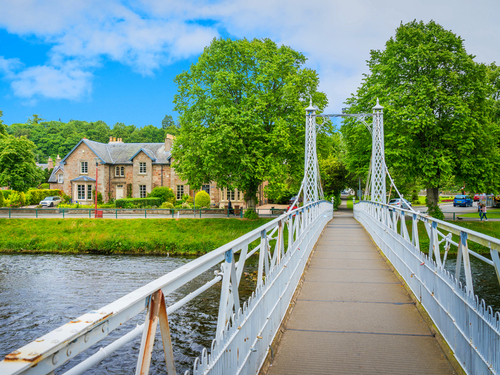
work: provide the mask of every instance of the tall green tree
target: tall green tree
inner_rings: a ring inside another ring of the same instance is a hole
[[[7,133],[6,126],[3,122],[2,117],[3,117],[3,113],[0,109],[0,139],[7,136]]]
[[[165,115],[164,119],[162,121],[162,129],[166,129],[172,126],[175,126],[175,123],[172,116],[170,115]]]
[[[474,62],[474,56],[467,54],[462,38],[432,21],[428,23],[414,21],[399,26],[394,37],[389,39],[384,50],[372,50],[368,66],[370,72],[364,78],[361,86],[347,102],[350,106],[349,113],[370,112],[378,97],[384,108],[385,149],[386,163],[402,184],[417,180],[426,187],[429,205],[437,205],[439,188],[451,178],[473,190],[498,192],[499,152],[498,148],[499,128],[492,122],[493,88],[487,66]],[[347,162],[349,170],[358,175],[368,170],[371,151],[371,138],[364,126],[350,119],[344,122],[342,130],[347,146]]]
[[[11,136],[0,138],[0,186],[8,186],[12,189],[17,191],[24,192],[32,187],[36,187],[43,178],[43,171],[36,166],[34,150],[36,148],[35,144],[23,136],[18,138]]]
[[[319,79],[315,71],[304,67],[306,59],[304,55],[286,46],[278,47],[272,40],[246,40],[214,39],[191,68],[177,76],[178,92],[174,99],[175,109],[180,114],[181,133],[174,144],[173,155],[176,171],[194,186],[199,186],[209,181],[216,181],[219,187],[237,188],[245,193],[245,199],[249,208],[255,205],[257,188],[261,182],[301,174],[303,169],[305,111],[311,95],[315,104],[321,109],[327,105],[326,95],[317,91]]]

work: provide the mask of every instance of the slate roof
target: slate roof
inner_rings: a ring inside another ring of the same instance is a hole
[[[53,168],[53,169],[50,176],[48,180],[49,183],[58,183],[57,177],[56,175],[58,171],[60,171],[64,172],[64,169],[62,165],[60,165]]]
[[[76,178],[71,180],[72,181],[77,181],[89,182],[93,182],[97,181],[93,178],[86,176],[80,176]]]
[[[36,166],[45,170],[46,169],[48,169],[48,164],[46,163],[36,163]]]
[[[101,163],[110,164],[133,164],[133,159],[139,152],[143,151],[147,156],[151,158],[154,164],[170,164],[171,151],[165,152],[165,143],[115,143],[107,144],[93,141],[86,139],[82,139],[62,160],[63,163],[83,141],[101,160]]]

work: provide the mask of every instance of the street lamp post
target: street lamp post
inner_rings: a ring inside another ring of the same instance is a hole
[[[97,193],[98,175],[98,160],[100,160],[96,157],[93,159],[95,160],[96,172],[95,192],[94,196],[95,202],[95,218],[97,218]]]

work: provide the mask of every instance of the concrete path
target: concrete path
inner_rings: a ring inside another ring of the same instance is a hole
[[[346,212],[343,217],[337,214],[327,226],[318,243],[309,267],[305,275],[305,280],[268,373],[272,375],[285,374],[453,374],[454,371],[434,337],[402,285],[379,253],[366,231]]]

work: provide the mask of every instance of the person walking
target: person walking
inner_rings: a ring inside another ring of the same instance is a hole
[[[484,221],[488,221],[486,214],[487,213],[487,209],[485,204],[482,204],[482,218],[486,220]]]
[[[482,221],[482,205],[480,201],[478,201],[477,206],[477,208],[480,220]]]

